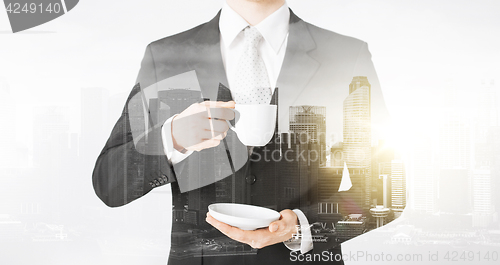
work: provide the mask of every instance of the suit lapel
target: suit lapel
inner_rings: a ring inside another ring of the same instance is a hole
[[[320,64],[307,53],[316,48],[316,45],[307,27],[306,23],[299,18],[290,10],[290,20],[288,41],[284,60],[276,86],[280,89],[279,100],[279,130],[282,132],[288,131],[288,115],[289,107],[295,103],[299,96],[306,87],[310,80],[316,72]]]
[[[210,21],[203,25],[202,25],[196,36],[189,41],[192,51],[188,58],[187,63],[190,69],[195,70],[200,84],[202,94],[204,98],[208,98],[213,101],[217,101],[217,94],[220,83],[228,87],[227,79],[222,59],[220,44],[220,38],[219,23],[220,12]]]

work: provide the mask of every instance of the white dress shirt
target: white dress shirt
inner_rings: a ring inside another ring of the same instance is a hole
[[[272,89],[274,90],[284,58],[287,44],[290,13],[286,2],[284,5],[261,22],[254,26],[262,35],[263,39],[258,46],[259,53],[265,64]],[[244,35],[243,31],[249,24],[238,14],[226,4],[225,4],[221,12],[219,23],[219,27],[221,35],[221,52],[230,88],[235,85],[237,66],[244,49]]]
[[[285,4],[258,24],[254,26],[262,35],[263,39],[258,46],[258,50],[265,64],[271,85],[272,90],[274,91],[284,58],[287,44],[289,25],[290,11],[285,1]],[[225,3],[221,11],[219,22],[221,51],[223,61],[229,85],[229,90],[235,82],[237,66],[244,49],[244,35],[243,30],[250,24],[238,14],[226,3]],[[293,211],[297,214],[301,228],[302,239],[294,242],[284,242],[287,247],[292,250],[299,250],[304,254],[313,248],[309,223],[301,210],[296,209]],[[164,144],[166,156],[172,164],[178,163],[190,155],[193,151],[189,151],[183,154],[173,148],[173,144],[171,132],[171,121],[175,116],[167,120],[164,124],[162,130],[162,139]]]

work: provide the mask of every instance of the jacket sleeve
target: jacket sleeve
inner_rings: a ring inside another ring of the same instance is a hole
[[[134,96],[140,96],[141,88],[157,83],[154,61],[148,45],[136,83],[129,96],[121,115],[115,125],[110,136],[96,162],[92,177],[94,189],[98,197],[107,205],[111,207],[121,206],[143,196],[155,187],[170,183],[176,180],[174,171],[166,156],[157,150],[164,150],[161,135],[161,122],[148,129],[142,138],[134,143],[134,139],[131,127],[131,115],[129,105]]]

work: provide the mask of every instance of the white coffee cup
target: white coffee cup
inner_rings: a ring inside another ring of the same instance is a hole
[[[275,133],[277,105],[249,105],[235,104],[235,120],[236,122],[234,127],[227,121],[229,128],[236,132],[239,140],[246,146],[265,146],[272,138]]]

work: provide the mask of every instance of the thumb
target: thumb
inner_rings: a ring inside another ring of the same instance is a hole
[[[269,226],[269,231],[271,232],[275,232],[279,230],[283,225],[281,221],[276,221],[272,223]]]

